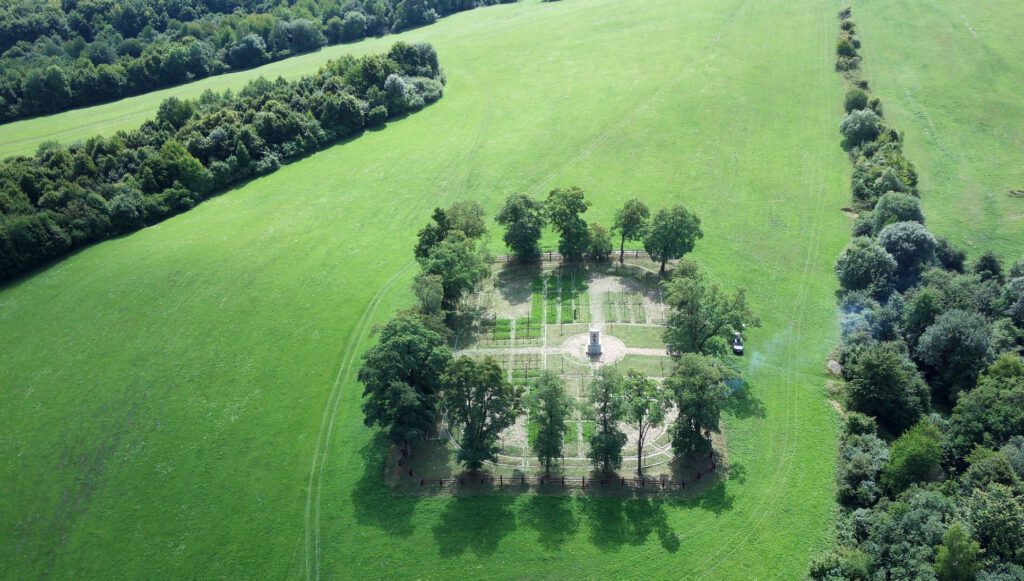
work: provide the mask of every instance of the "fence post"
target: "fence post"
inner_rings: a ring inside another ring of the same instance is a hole
[[[503,476],[501,475],[499,475],[499,486],[503,486]]]

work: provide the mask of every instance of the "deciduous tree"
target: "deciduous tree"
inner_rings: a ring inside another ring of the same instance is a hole
[[[721,410],[728,396],[728,389],[724,381],[736,376],[734,372],[714,358],[694,353],[687,353],[680,356],[675,369],[670,377],[665,380],[664,387],[672,396],[677,413],[677,417],[671,429],[673,449],[678,457],[684,457],[689,453],[709,444],[712,433],[720,433],[719,425]]]
[[[611,472],[619,468],[622,462],[622,451],[627,439],[617,424],[624,418],[624,410],[622,398],[623,378],[614,368],[605,366],[599,369],[595,378],[588,387],[587,399],[590,407],[588,414],[595,421],[595,430],[589,441],[588,456],[598,469],[606,473]]]
[[[671,308],[665,332],[665,340],[672,351],[679,353],[705,353],[711,350],[711,341],[716,338],[727,339],[745,327],[758,327],[762,323],[745,302],[745,289],[738,289],[731,297],[715,283],[706,281],[696,264],[690,261],[682,261],[670,280],[663,283],[665,302]]]
[[[546,217],[543,204],[527,195],[517,193],[509,196],[496,217],[496,221],[506,229],[503,240],[507,247],[521,260],[531,260],[540,254],[539,241],[542,234],[542,230],[546,224]]]
[[[645,251],[656,261],[660,262],[660,273],[664,275],[667,261],[681,258],[686,254],[692,251],[697,241],[703,237],[700,220],[697,216],[681,206],[675,206],[669,209],[662,209],[658,210],[644,236],[644,243]]]
[[[528,398],[530,421],[537,426],[536,435],[531,445],[540,462],[544,465],[546,474],[550,474],[551,462],[561,457],[566,429],[566,422],[569,418],[572,408],[571,402],[559,377],[550,371],[544,371]]]
[[[630,369],[626,372],[623,382],[622,394],[624,405],[625,419],[637,430],[637,476],[643,476],[643,449],[651,429],[659,426],[663,423],[667,413],[671,406],[671,400],[667,391],[655,381],[636,369]]]
[[[471,471],[479,470],[485,461],[496,461],[500,434],[514,423],[521,410],[521,389],[511,384],[493,357],[478,361],[463,355],[453,361],[442,378],[444,389],[444,407],[450,424],[461,431],[457,458]]]
[[[624,245],[626,241],[638,241],[643,239],[650,220],[650,212],[647,206],[641,200],[635,198],[625,201],[624,206],[616,212],[612,230],[620,233],[620,263],[624,261]]]
[[[589,233],[587,225],[582,216],[591,204],[585,200],[585,192],[578,185],[567,188],[559,188],[549,192],[545,205],[549,223],[559,232],[559,251],[563,258],[572,261],[582,259],[587,250],[589,239]]]

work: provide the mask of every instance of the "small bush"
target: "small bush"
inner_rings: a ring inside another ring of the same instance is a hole
[[[882,129],[881,120],[873,111],[867,110],[852,111],[843,121],[840,127],[841,132],[847,140],[850,146],[855,146],[867,141],[872,141],[877,138]]]
[[[869,106],[869,98],[867,94],[864,90],[857,88],[852,88],[846,94],[844,100],[844,107],[846,112],[850,113],[856,110],[862,110]]]
[[[882,102],[880,98],[876,96],[872,96],[868,101],[867,106],[880,117],[884,117],[884,112]]]
[[[837,58],[835,67],[838,72],[842,72],[855,71],[859,69],[861,58],[856,56],[854,57],[849,57],[841,56]]]
[[[380,105],[371,109],[368,113],[366,119],[366,123],[367,127],[381,127],[388,118],[388,111],[386,107],[382,105]]]
[[[856,27],[855,22],[851,19],[847,18],[842,21],[840,26],[842,30],[847,31],[851,31]]]
[[[856,49],[850,37],[845,35],[838,40],[836,47],[836,52],[839,57],[853,57],[857,56]]]

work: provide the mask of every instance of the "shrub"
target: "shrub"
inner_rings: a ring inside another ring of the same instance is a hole
[[[921,210],[919,199],[911,194],[890,191],[880,197],[874,208],[872,215],[874,231],[878,232],[888,225],[900,222],[924,222],[924,216]]]
[[[937,479],[941,473],[942,445],[942,435],[938,428],[928,420],[923,420],[899,437],[892,445],[888,462],[883,469],[881,479],[887,490],[894,494],[904,491],[913,483],[924,482]]]
[[[871,141],[878,137],[881,130],[881,122],[879,117],[873,111],[867,110],[858,110],[850,113],[841,123],[840,130],[844,137],[846,138],[849,145],[855,146],[867,141]]]
[[[366,117],[366,126],[373,128],[382,126],[388,117],[388,109],[382,105],[378,105],[378,106],[371,108]]]
[[[884,442],[873,434],[851,436],[842,443],[836,476],[838,488],[837,496],[840,503],[848,507],[869,507],[875,504],[881,495],[881,488],[878,482],[878,477],[882,468],[888,460],[889,451]]]
[[[897,264],[897,289],[903,289],[908,288],[916,282],[924,268],[936,262],[935,250],[936,252],[937,242],[930,232],[919,222],[905,221],[887,225],[878,233],[878,244],[888,252],[895,260]]]
[[[972,270],[975,274],[979,275],[982,281],[993,280],[1001,284],[1004,280],[1004,274],[1000,258],[990,250],[979,255],[974,264]]]
[[[964,273],[967,253],[953,245],[947,238],[939,237],[937,241],[936,256],[942,268],[951,272]]]
[[[867,106],[873,111],[880,117],[884,117],[884,109],[883,104],[880,98],[876,96],[872,96],[868,101]]]
[[[857,56],[856,50],[849,36],[845,35],[838,40],[836,47],[836,52],[839,57],[853,57]]]
[[[868,237],[860,237],[853,240],[838,257],[834,267],[841,286],[845,291],[866,291],[877,297],[884,297],[891,291],[897,269],[897,261],[883,248]]]
[[[981,314],[955,309],[950,309],[941,314],[931,326],[922,334],[914,353],[915,358],[921,365],[932,386],[941,395],[953,400],[958,393],[973,388],[980,372],[988,363],[990,338],[988,323]]]
[[[869,100],[867,93],[863,90],[858,88],[853,88],[848,90],[844,99],[844,107],[846,112],[850,113],[856,110],[860,110],[864,109],[868,106]]]
[[[856,348],[843,371],[848,380],[847,391],[849,409],[875,416],[880,423],[896,432],[900,432],[912,425],[927,411],[929,403],[929,391],[913,362],[907,357],[904,344],[897,342],[875,342]]]

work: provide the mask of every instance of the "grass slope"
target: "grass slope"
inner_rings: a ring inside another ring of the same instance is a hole
[[[495,577],[654,577],[793,578],[801,575],[811,554],[826,544],[832,517],[836,416],[826,401],[821,362],[836,340],[832,261],[848,238],[848,222],[837,209],[847,201],[848,165],[838,145],[840,82],[831,69],[835,5],[818,0],[649,0],[641,4],[609,0],[568,0],[497,7],[458,15],[403,37],[434,41],[451,80],[445,99],[421,113],[295,164],[132,236],[96,245],[0,292],[0,470],[5,475],[0,505],[0,575],[7,577],[441,577],[473,575]],[[697,500],[663,502],[584,497],[395,497],[380,486],[380,447],[361,423],[359,389],[352,376],[373,325],[409,302],[410,254],[415,234],[434,205],[473,197],[493,211],[506,193],[574,184],[589,189],[595,219],[610,224],[613,209],[629,196],[641,196],[655,206],[683,202],[703,217],[706,236],[695,255],[727,286],[744,285],[766,325],[748,337],[750,396],[731,407],[725,425],[734,478]],[[106,106],[48,119],[56,129],[88,116],[112,130],[119,122]],[[157,96],[117,104],[126,111],[156,107]],[[394,37],[346,48],[375,51]],[[311,60],[292,59],[280,67],[314,66]]]
[[[881,0],[857,0],[853,10],[864,42],[865,74],[886,106],[886,114],[893,124],[907,135],[907,156],[916,163],[921,176],[923,206],[930,229],[963,246],[973,256],[990,248],[1011,261],[1024,255],[1024,198],[1010,198],[1008,190],[1024,190],[1024,97],[1020,90],[1020,79],[1024,78],[1024,49],[1016,24],[1024,21],[1024,4],[1011,0],[996,0],[978,3],[967,0],[886,2]]]

